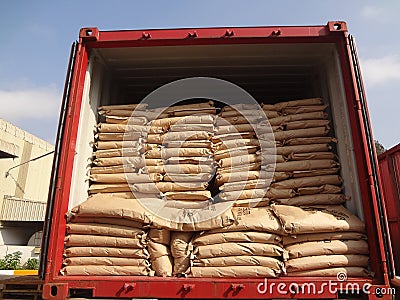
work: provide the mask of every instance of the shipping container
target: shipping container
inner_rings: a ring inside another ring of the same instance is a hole
[[[139,102],[148,94],[162,85],[178,79],[196,77],[210,77],[223,79],[238,85],[251,94],[258,102],[273,103],[301,98],[321,97],[328,104],[335,134],[338,140],[337,146],[345,192],[351,199],[345,206],[365,222],[370,254],[370,264],[373,277],[349,277],[345,283],[353,284],[361,290],[363,286],[368,286],[368,299],[390,299],[392,295],[383,295],[378,288],[389,288],[394,272],[385,214],[380,191],[376,159],[367,106],[354,39],[348,32],[345,22],[337,21],[321,26],[282,26],[235,28],[206,28],[182,29],[101,31],[95,27],[80,29],[79,41],[73,42],[63,98],[46,220],[42,250],[41,273],[45,280],[44,299],[63,299],[70,295],[99,298],[296,298],[296,292],[283,294],[274,289],[262,291],[264,282],[263,278],[192,278],[129,276],[61,276],[67,211],[87,199],[88,184],[86,167],[92,154],[93,131],[98,121],[97,108],[101,105]],[[328,298],[345,297],[346,288],[338,278],[322,277],[293,277],[283,276],[278,279],[268,279],[268,285],[281,283],[299,285],[314,282],[318,292],[297,295],[300,298]],[[327,289],[329,283],[335,284],[339,288]]]

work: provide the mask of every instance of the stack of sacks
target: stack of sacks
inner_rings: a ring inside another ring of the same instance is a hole
[[[173,200],[170,205],[180,208],[191,207],[199,205],[206,205],[211,198],[211,192],[207,190],[208,182],[212,179],[214,170],[214,161],[211,140],[214,130],[214,122],[216,110],[213,101],[210,101],[201,103],[172,106],[165,110],[172,115],[170,118],[153,120],[152,126],[162,126],[168,132],[163,135],[163,146],[161,152],[165,170],[164,181],[157,184],[157,188],[161,191],[167,200]]]
[[[342,194],[342,180],[339,175],[339,164],[337,160],[337,156],[333,153],[331,144],[337,140],[328,136],[330,130],[328,116],[324,111],[328,105],[322,104],[322,98],[312,98],[278,103],[274,105],[262,105],[265,110],[277,111],[281,116],[269,119],[271,126],[279,126],[279,130],[274,131],[277,158],[275,168],[275,174],[284,174],[285,180],[271,184],[271,190],[279,190],[279,196],[271,198],[275,203],[291,205],[338,204],[344,203],[349,198]],[[261,144],[270,142],[269,135],[259,137]],[[281,197],[286,193],[287,197]]]
[[[338,273],[344,273],[348,276],[369,276],[367,269],[369,259],[368,252],[369,254],[368,244],[365,240],[365,226],[363,222],[341,205],[333,205],[300,207],[281,205],[273,205],[272,208],[281,221],[284,231],[290,236],[283,239],[284,245],[289,254],[289,258],[285,263],[288,276],[337,276]]]
[[[156,275],[164,277],[168,276],[172,276],[173,268],[173,260],[172,258],[169,243],[170,245],[170,231],[163,229],[150,229],[148,236],[149,237],[148,246],[148,250],[150,255],[151,265],[152,270],[154,270]]]
[[[192,247],[191,241],[194,234],[193,232],[171,232],[171,238],[170,242],[171,252],[174,259],[173,272],[173,276],[180,276],[184,275],[187,271],[190,265],[190,258]]]
[[[147,125],[149,112],[144,104],[133,104],[131,105],[119,105],[103,106],[99,108],[99,114],[105,117],[105,122],[101,123],[97,126],[98,132],[96,135],[93,166],[90,170],[90,179],[92,183],[89,188],[89,194],[104,193],[126,193],[131,191],[129,184],[138,183],[147,185],[153,181],[158,181],[162,180],[162,174],[158,173],[146,174],[141,170],[147,165],[154,165],[161,161],[152,159],[146,160],[143,154],[146,150],[146,145],[143,140],[143,136],[148,132],[161,132],[163,128],[155,128]]]
[[[65,238],[64,267],[61,271],[61,275],[152,275],[149,259],[149,254],[146,248],[146,233],[142,223],[126,220],[107,217],[100,218],[94,217],[83,217],[67,223],[67,234]]]
[[[246,104],[238,104],[224,107],[216,120],[216,134],[214,138],[215,158],[218,164],[216,182],[221,192],[219,197],[224,201],[234,201],[235,206],[251,205],[264,206],[269,204],[268,199],[264,198],[266,192],[266,188],[272,179],[278,181],[287,178],[285,174],[274,174],[264,168],[264,164],[273,163],[279,157],[267,152],[266,155],[262,155],[258,136],[266,134],[273,129],[279,130],[279,125],[271,129],[265,119],[280,116],[277,112],[270,110],[262,110],[258,105]],[[273,143],[269,146],[274,146]]]
[[[285,272],[284,267],[283,260],[286,256],[285,251],[281,245],[281,241],[282,227],[272,211],[267,207],[251,208],[236,207],[232,208],[235,218],[235,224],[220,229],[212,230],[203,232],[195,237],[192,242],[194,247],[190,269],[187,273],[193,277],[276,277]]]

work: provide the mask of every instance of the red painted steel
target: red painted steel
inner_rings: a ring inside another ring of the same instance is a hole
[[[71,276],[60,276],[59,271],[61,267],[66,223],[65,216],[68,207],[69,195],[80,111],[86,68],[88,64],[88,54],[91,49],[105,47],[142,47],[174,45],[178,46],[208,44],[213,45],[217,44],[262,43],[268,44],[281,43],[335,43],[338,49],[352,133],[352,137],[356,155],[356,162],[370,248],[372,269],[375,273],[374,278],[349,278],[348,282],[361,285],[367,282],[373,285],[372,290],[378,287],[389,287],[389,282],[381,226],[379,221],[382,217],[378,210],[374,184],[371,180],[371,170],[370,158],[374,159],[374,154],[368,151],[365,127],[360,108],[359,95],[348,40],[347,28],[345,22],[330,22],[325,26],[230,28],[170,29],[164,30],[100,31],[96,28],[85,28],[81,30],[69,104],[68,114],[65,124],[65,132],[62,143],[61,161],[59,170],[52,222],[53,226],[50,238],[44,289],[44,299],[64,299],[70,289],[89,289],[94,297],[145,298],[252,298],[295,298],[294,294],[261,294],[256,290],[262,279],[246,279],[186,278],[135,277]],[[297,278],[283,277],[279,279],[272,279],[268,282],[301,284],[307,282],[314,282],[319,286],[328,283],[329,278]],[[336,294],[327,293],[323,295],[301,295],[301,298],[313,298],[336,297]],[[382,299],[391,299],[386,294]],[[369,299],[375,299],[372,294]]]
[[[387,219],[392,243],[391,243],[396,273],[400,275],[400,197],[400,144],[397,145],[378,156],[380,173],[381,185],[383,189],[384,198],[385,202]]]

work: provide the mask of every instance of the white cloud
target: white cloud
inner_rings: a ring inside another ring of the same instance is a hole
[[[362,60],[361,64],[363,72],[362,73],[367,85],[370,86],[374,86],[383,84],[388,83],[394,80],[400,80],[400,56],[396,55],[389,55],[379,58],[373,58]]]
[[[46,87],[32,87],[15,90],[0,90],[0,117],[8,121],[14,122],[26,119],[35,119],[40,120],[52,118],[59,115],[59,108],[61,97],[60,91],[54,86],[50,86]]]

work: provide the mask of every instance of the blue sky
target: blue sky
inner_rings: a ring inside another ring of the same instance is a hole
[[[400,1],[395,0],[377,1],[240,1],[235,0],[227,1],[182,1],[173,0],[165,1],[63,1],[37,1],[0,1],[0,117],[7,120],[52,143],[55,138],[59,108],[71,43],[76,40],[80,28],[94,26],[102,30],[125,29],[228,26],[291,25],[323,25],[329,20],[345,20],[348,24],[350,32],[355,36],[361,61],[375,138],[388,148],[400,142],[400,124],[399,120],[400,104],[400,36],[397,27],[397,21],[400,11]]]

